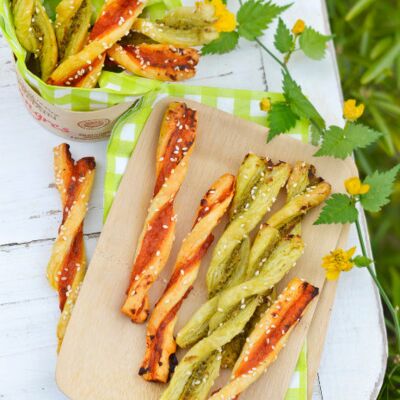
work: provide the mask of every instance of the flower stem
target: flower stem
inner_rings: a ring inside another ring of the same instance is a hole
[[[368,266],[367,268],[379,291],[379,292],[391,315],[394,323],[394,329],[396,337],[397,345],[397,350],[400,354],[400,322],[396,311],[384,289],[378,279],[377,275],[373,270],[371,266]],[[361,226],[360,225],[358,217],[355,222],[363,256],[368,257],[364,241],[361,230]]]
[[[264,50],[280,65],[285,71],[285,72],[289,74],[289,72],[286,64],[283,62],[277,57],[263,44],[259,38],[256,38],[255,40],[263,50]]]

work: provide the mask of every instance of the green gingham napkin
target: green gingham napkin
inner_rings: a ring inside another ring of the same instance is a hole
[[[197,101],[251,121],[266,125],[266,113],[259,110],[259,102],[264,97],[270,97],[272,101],[278,101],[282,99],[282,94],[257,91],[190,86],[179,84],[160,84],[158,89],[144,96],[134,108],[127,111],[118,121],[114,127],[107,149],[107,164],[105,181],[104,208],[106,217],[109,210],[130,156],[136,145],[142,130],[156,102],[162,98],[169,96],[179,97]],[[307,400],[307,356],[306,345],[304,345],[301,353],[288,391],[285,400]],[[114,74],[104,76],[101,85],[105,87],[111,87],[116,90],[128,92],[130,87],[134,88],[136,78],[123,73],[118,75]],[[300,121],[289,135],[308,143],[308,124],[304,121]]]

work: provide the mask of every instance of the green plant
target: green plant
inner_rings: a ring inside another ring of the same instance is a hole
[[[398,95],[400,88],[400,2],[396,0],[375,1],[367,0],[360,0],[352,6],[345,0],[327,0],[328,8],[332,30],[335,35],[335,43],[344,96],[356,98],[367,106],[363,118],[363,122],[385,134],[379,141],[379,145],[356,151],[356,160],[363,176],[370,174],[378,167],[386,170],[396,165],[400,158],[400,130],[398,122],[400,117],[400,99]],[[400,186],[397,182],[391,203],[379,212],[368,215],[368,221],[371,232],[371,241],[379,279],[393,304],[398,308],[400,304],[400,215],[399,211],[400,201]],[[388,318],[387,326],[390,349],[390,355],[384,383],[379,398],[384,399],[400,399],[400,358],[395,343],[394,327]]]

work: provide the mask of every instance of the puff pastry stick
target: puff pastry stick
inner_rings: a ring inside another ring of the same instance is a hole
[[[61,86],[72,86],[87,87],[88,81],[93,87],[97,80],[104,62],[104,52],[111,47],[124,36],[128,34],[134,21],[144,8],[146,0],[110,0],[105,3],[102,12],[90,32],[88,44],[80,51],[64,60],[50,76],[48,83]],[[93,79],[85,79],[88,75],[92,75]],[[101,63],[101,69],[99,66],[99,60]]]
[[[318,294],[319,290],[310,284],[298,278],[292,279],[273,305],[267,310],[248,338],[240,356],[235,365],[232,376],[231,381],[216,393],[211,396],[209,400],[219,400],[236,399],[238,395],[258,379],[261,375],[277,358],[279,353],[286,344],[291,333],[305,312],[307,307],[310,303]]]
[[[122,67],[135,74],[144,77],[164,81],[179,81],[191,78],[196,74],[196,66],[199,60],[199,55],[198,51],[192,48],[176,48],[173,46],[165,44],[153,44],[125,45],[115,44],[108,52],[109,57]]]
[[[82,158],[76,164],[71,156],[68,145],[64,143],[54,148],[54,166],[57,188],[60,194],[63,210],[63,216],[59,231],[59,235],[56,241],[48,268],[48,277],[53,288],[59,292],[59,306],[62,313],[57,329],[58,343],[60,348],[70,316],[86,271],[86,258],[83,237],[83,219],[86,213],[87,204],[93,182],[95,167],[95,160],[91,157]],[[69,246],[63,247],[64,243],[69,243]],[[60,248],[61,253],[57,253]],[[73,224],[70,223],[73,218]]]
[[[120,310],[135,322],[140,323],[146,321],[149,311],[149,302],[147,293],[150,287],[158,277],[160,272],[164,267],[170,254],[175,232],[176,216],[174,210],[174,199],[186,175],[189,159],[192,152],[197,130],[197,112],[187,107],[185,103],[174,102],[169,105],[162,121],[160,135],[156,153],[156,180],[153,198],[151,202],[141,235],[138,242],[131,278],[125,302]]]
[[[177,319],[177,315],[182,303],[192,289],[194,281],[196,280],[202,259],[213,240],[212,231],[225,213],[234,195],[235,177],[229,174],[225,174],[214,183],[202,199],[199,206],[193,228],[183,241],[169,282],[163,294],[156,305],[147,326],[146,345],[146,352],[139,373],[145,379],[151,381],[167,382],[169,376],[173,371],[177,361],[175,354],[176,344],[173,333]]]
[[[92,4],[91,0],[63,0],[56,6],[56,12],[55,31],[58,43],[59,57],[60,61],[71,55],[75,54],[81,50],[85,44],[88,37],[88,31],[90,27],[90,22],[92,11]]]
[[[53,26],[40,0],[16,0],[13,6],[13,15],[16,34],[19,41],[26,50],[34,54],[35,57],[39,59],[42,79],[46,80],[54,70],[57,64],[58,54],[56,38]]]

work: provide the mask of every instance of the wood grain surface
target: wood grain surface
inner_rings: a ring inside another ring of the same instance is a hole
[[[131,158],[109,215],[101,234],[63,344],[57,366],[57,382],[62,391],[72,399],[120,400],[138,398],[149,400],[158,399],[163,387],[143,381],[136,373],[143,356],[145,337],[145,326],[133,324],[119,312],[130,273],[137,239],[142,227],[154,183],[155,153],[161,119],[166,106],[173,99],[167,98],[158,103],[148,121]],[[299,160],[313,163],[317,168],[317,173],[330,182],[335,192],[343,190],[342,181],[353,173],[353,162],[349,160],[343,161],[326,158],[313,158],[314,147],[283,136],[277,138],[269,144],[264,143],[267,129],[198,103],[187,101],[188,105],[199,110],[199,125],[198,134],[187,177],[176,200],[178,221],[175,244],[169,262],[162,277],[152,289],[150,298],[153,305],[162,289],[182,239],[190,229],[193,213],[201,196],[212,181],[225,172],[236,173],[244,156],[249,152],[292,163]],[[341,225],[319,226],[312,225],[320,210],[314,210],[305,219],[303,225],[303,235],[306,245],[305,253],[297,265],[282,282],[280,288],[293,276],[298,276],[321,288],[324,283],[324,272],[320,266],[322,256],[336,246],[340,238],[344,239]],[[283,398],[290,381],[303,342],[312,319],[317,301],[311,308],[293,333],[288,344],[266,375],[243,395],[243,399],[265,398],[274,399]],[[178,329],[206,298],[204,276],[211,251],[204,261],[196,287],[185,303],[179,316]],[[219,235],[223,227],[222,223],[215,234]]]

